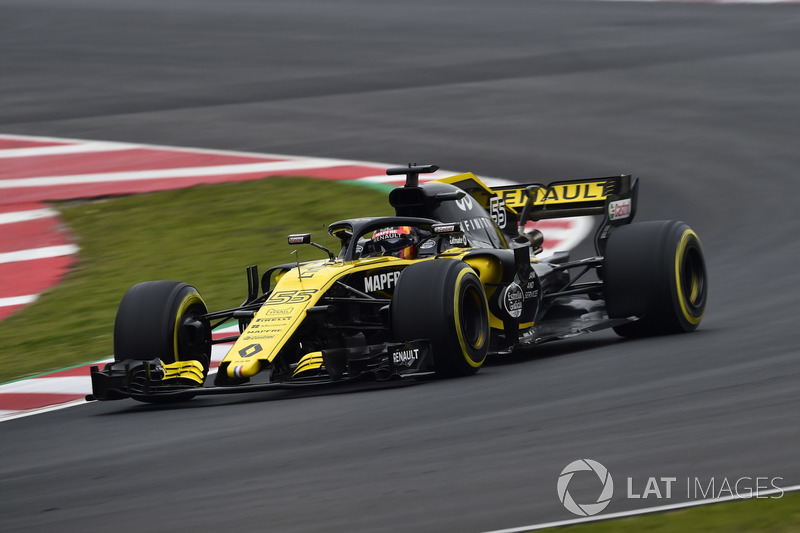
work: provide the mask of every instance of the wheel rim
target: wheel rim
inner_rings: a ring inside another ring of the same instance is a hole
[[[184,298],[178,308],[174,332],[174,356],[176,361],[194,358],[201,355],[208,359],[210,355],[205,337],[201,331],[196,331],[191,327],[191,323],[196,321],[196,316],[206,313],[207,307],[198,293],[191,293]]]
[[[706,274],[702,251],[696,236],[691,230],[687,230],[680,242],[676,257],[676,271],[679,302],[685,319],[690,323],[695,325],[700,322],[705,304],[706,286]]]
[[[687,298],[687,302],[692,308],[697,309],[702,302],[705,291],[705,275],[703,262],[699,250],[694,246],[690,246],[684,257],[682,267],[682,280],[684,285],[683,290]]]
[[[480,350],[486,342],[486,327],[487,319],[485,303],[476,287],[470,285],[465,288],[462,294],[462,313],[460,313],[460,327],[464,340],[469,347],[473,349]]]

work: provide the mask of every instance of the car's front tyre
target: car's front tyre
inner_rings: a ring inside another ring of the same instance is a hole
[[[116,361],[131,360],[151,360],[158,357],[165,364],[194,360],[201,363],[207,375],[211,353],[211,329],[196,317],[207,313],[207,307],[198,291],[189,284],[171,281],[151,281],[136,284],[126,292],[119,306],[114,327],[114,353]]]
[[[488,353],[490,328],[487,299],[482,285],[474,270],[460,260],[438,259],[414,264],[406,268],[401,275],[391,303],[390,316],[392,335],[396,341],[426,339],[431,342],[436,373],[443,377],[453,377],[474,374],[482,365]]]

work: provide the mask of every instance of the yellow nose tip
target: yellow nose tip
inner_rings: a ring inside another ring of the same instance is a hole
[[[227,374],[229,378],[248,378],[257,374],[260,370],[260,361],[256,359],[244,365],[229,365],[227,369]]]

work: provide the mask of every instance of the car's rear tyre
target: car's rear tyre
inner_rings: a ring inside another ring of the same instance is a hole
[[[622,226],[613,232],[607,241],[602,271],[608,315],[612,318],[642,316],[640,320],[613,328],[617,334],[627,337],[635,337],[692,331],[698,327],[703,316],[707,298],[708,284],[703,250],[699,238],[689,226],[680,221],[653,221]]]
[[[414,264],[406,268],[400,276],[391,304],[390,319],[393,338],[398,341],[428,339],[432,345],[434,364],[437,375],[444,377],[453,377],[471,375],[478,371],[487,356],[489,344],[489,315],[487,299],[482,284],[474,271],[463,261],[440,259]]]
[[[114,348],[115,360],[151,360],[157,357],[164,363],[194,360],[201,362],[206,375],[209,369],[211,352],[211,331],[206,323],[199,321],[196,317],[207,313],[207,307],[197,290],[189,284],[170,281],[151,281],[136,284],[126,292],[119,306],[114,327]]]

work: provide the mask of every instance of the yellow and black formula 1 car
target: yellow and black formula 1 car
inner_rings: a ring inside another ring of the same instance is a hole
[[[197,290],[189,284],[167,281],[144,282],[131,287],[121,302],[114,327],[115,361],[92,369],[93,399],[106,400],[130,397],[148,402],[183,400],[198,395],[294,388],[366,379],[387,380],[433,375],[448,377],[475,374],[488,356],[610,327],[623,336],[642,336],[695,330],[703,317],[708,281],[699,237],[683,222],[665,221],[630,224],[635,215],[638,183],[628,175],[580,180],[490,188],[469,172],[419,185],[419,174],[438,170],[433,164],[387,169],[388,175],[406,175],[406,183],[388,195],[397,216],[356,218],[334,222],[327,230],[342,243],[337,253],[311,241],[311,234],[289,235],[289,245],[310,245],[327,251],[328,259],[277,265],[260,277],[255,266],[247,268],[249,293],[242,306],[210,313]],[[543,235],[528,224],[546,218],[601,214],[602,221],[595,235],[596,256],[573,261],[563,252],[539,261]],[[235,343],[209,381],[210,358],[212,343]],[[238,321],[240,334],[212,340],[212,330],[233,320]]]

